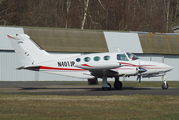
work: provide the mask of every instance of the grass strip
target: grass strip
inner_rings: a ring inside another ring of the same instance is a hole
[[[79,120],[87,120],[96,119],[103,120],[101,119],[111,120],[115,120],[123,119],[121,120],[136,119],[138,120],[143,119],[147,120],[152,119],[164,119],[162,120],[169,119],[179,119],[179,96],[175,96],[147,95],[141,95],[119,96],[118,95],[112,96],[53,96],[33,95],[35,96],[27,95],[20,95],[0,94],[0,119],[26,120],[39,119],[59,119],[64,120],[68,119]]]

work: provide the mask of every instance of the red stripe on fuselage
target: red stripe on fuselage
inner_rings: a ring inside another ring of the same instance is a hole
[[[65,68],[58,68],[52,67],[40,66],[40,69],[43,70],[60,70],[73,71],[87,71],[84,69],[79,69]]]
[[[81,64],[82,66],[91,67],[92,67],[92,66],[85,64]]]

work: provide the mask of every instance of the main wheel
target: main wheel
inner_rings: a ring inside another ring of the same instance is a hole
[[[103,90],[111,90],[111,85],[110,83],[107,83],[110,87],[102,87]]]
[[[118,81],[117,80],[114,84],[114,88],[117,89],[121,89],[122,87],[122,82]]]
[[[162,89],[166,90],[167,89],[168,89],[169,85],[168,87],[168,83],[167,82],[165,86],[165,83],[162,84]]]

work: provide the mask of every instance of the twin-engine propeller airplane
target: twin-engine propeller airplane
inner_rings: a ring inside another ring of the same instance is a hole
[[[102,53],[97,53],[81,55],[82,54],[52,54],[48,53],[36,44],[28,35],[24,34],[17,34],[15,35],[6,35],[8,36],[15,51],[22,65],[19,69],[25,69],[50,73],[68,76],[73,77],[91,79],[102,78],[102,86],[103,90],[111,90],[111,85],[107,81],[107,77],[115,78],[114,88],[118,89],[122,89],[122,83],[119,79],[119,77],[137,76],[137,80],[139,80],[139,85],[141,82],[141,77],[152,77],[163,76],[163,80],[162,89],[168,89],[168,85],[165,79],[165,73],[173,69],[174,68],[163,63],[155,62],[151,61],[141,60],[133,54],[127,52],[123,52],[109,53],[110,52]]]

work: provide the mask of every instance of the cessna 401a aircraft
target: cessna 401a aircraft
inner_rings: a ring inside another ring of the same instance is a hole
[[[52,54],[48,53],[36,44],[28,35],[24,34],[17,34],[15,35],[7,35],[9,38],[22,65],[19,69],[25,69],[38,71],[62,75],[73,77],[91,79],[102,78],[102,86],[103,90],[111,90],[111,85],[107,81],[107,77],[115,77],[114,88],[118,89],[122,89],[122,83],[119,79],[119,77],[137,76],[137,80],[139,80],[139,85],[141,81],[141,77],[153,77],[162,76],[165,78],[165,73],[173,69],[174,68],[163,63],[155,62],[151,61],[141,60],[133,54],[124,52],[108,53],[110,52],[102,53],[97,53],[81,55],[82,54]],[[163,80],[162,89],[168,89],[168,85],[165,79]]]

